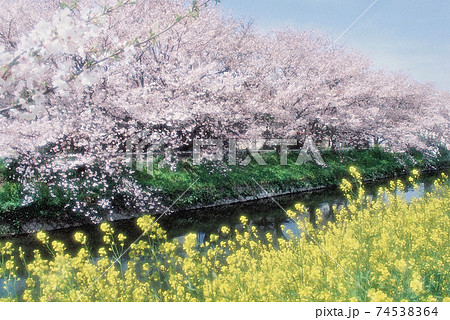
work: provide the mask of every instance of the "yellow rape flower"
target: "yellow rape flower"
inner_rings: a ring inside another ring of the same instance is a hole
[[[118,235],[118,238],[119,242],[123,242],[128,238],[123,234],[122,233]]]
[[[226,235],[229,234],[230,230],[229,227],[224,226],[221,228],[221,232]]]
[[[410,286],[414,293],[418,295],[422,293],[423,291],[423,286],[422,282],[418,279],[414,279],[410,282]]]
[[[75,241],[83,245],[85,245],[87,241],[87,238],[85,234],[84,236],[84,234],[80,232],[76,232],[74,235],[74,237]]]
[[[36,234],[37,239],[43,244],[45,245],[49,243],[49,238],[47,234],[45,232],[41,231]]]

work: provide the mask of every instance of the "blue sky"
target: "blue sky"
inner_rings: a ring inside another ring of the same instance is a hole
[[[379,0],[338,42],[358,49],[372,58],[375,67],[385,68],[405,72],[420,82],[434,82],[439,89],[450,90],[450,1],[444,0]],[[279,0],[275,1],[265,0],[221,0],[221,5],[225,11],[239,18],[243,17],[255,19],[256,25],[260,31],[265,32],[286,26],[300,30],[309,29],[322,31],[336,40],[375,0]]]

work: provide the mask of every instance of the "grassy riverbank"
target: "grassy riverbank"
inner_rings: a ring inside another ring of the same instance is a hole
[[[322,167],[313,162],[308,162],[302,165],[296,164],[297,154],[289,152],[287,165],[280,165],[280,157],[276,152],[263,154],[263,158],[267,165],[261,166],[253,160],[246,166],[230,166],[220,163],[205,163],[199,166],[194,166],[191,159],[180,160],[176,171],[172,171],[168,168],[155,169],[153,175],[137,172],[135,176],[138,182],[142,185],[158,189],[157,195],[161,197],[163,204],[169,206],[184,192],[191,187],[176,203],[172,209],[178,210],[201,205],[211,205],[220,201],[233,201],[261,194],[262,191],[258,184],[262,186],[269,192],[280,193],[338,185],[342,179],[348,176],[348,168],[352,165],[358,166],[365,180],[372,180],[408,174],[413,167],[422,170],[437,170],[450,167],[448,152],[444,152],[438,157],[428,157],[418,152],[402,153],[390,153],[378,148],[363,150],[325,151],[321,154],[328,167]],[[20,231],[22,225],[29,221],[50,221],[85,222],[84,217],[72,214],[64,197],[52,197],[44,185],[34,201],[30,205],[22,206],[23,201],[22,186],[12,172],[0,162],[0,234]],[[99,199],[105,195],[97,194]],[[191,185],[197,179],[196,183]]]
[[[157,169],[152,176],[140,173],[137,174],[137,179],[142,184],[160,189],[169,204],[176,200],[180,194],[186,191],[195,179],[199,179],[174,206],[180,209],[198,204],[208,205],[224,199],[230,200],[255,195],[262,192],[258,184],[262,186],[269,192],[278,193],[289,192],[293,190],[317,188],[322,186],[327,187],[339,185],[342,179],[348,176],[348,167],[357,166],[360,170],[365,180],[374,180],[393,177],[408,174],[414,168],[421,170],[437,170],[450,167],[450,159],[447,153],[443,153],[440,157],[434,158],[425,156],[419,152],[403,153],[390,153],[377,148],[362,150],[325,151],[321,154],[327,167],[322,167],[313,162],[308,162],[302,165],[296,163],[298,154],[293,153],[288,155],[287,165],[280,165],[280,156],[275,153],[264,154],[263,158],[267,165],[262,167],[253,160],[248,166],[226,166],[210,164],[199,166],[193,166],[191,160],[185,160],[180,163],[176,172],[168,169]]]

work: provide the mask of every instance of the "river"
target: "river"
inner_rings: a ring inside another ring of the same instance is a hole
[[[338,188],[330,188],[322,190],[292,194],[285,196],[275,197],[276,203],[271,198],[203,209],[184,211],[161,217],[158,222],[167,232],[169,238],[177,238],[183,243],[184,236],[190,233],[196,233],[199,243],[209,238],[210,234],[219,232],[221,226],[227,226],[232,229],[240,227],[239,217],[246,216],[249,220],[251,225],[256,226],[261,233],[271,232],[274,237],[287,237],[285,230],[290,230],[296,235],[300,234],[296,224],[286,216],[285,212],[279,207],[278,202],[285,210],[293,209],[295,204],[302,203],[309,209],[310,219],[314,221],[316,208],[323,212],[325,220],[334,219],[333,215],[330,209],[333,205],[339,206],[344,205],[346,200]],[[95,250],[103,245],[102,240],[103,236],[98,225],[87,225],[84,226],[51,231],[47,232],[51,239],[64,241],[69,252],[75,252],[80,246],[73,241],[73,236],[76,231],[82,231],[87,235],[90,246]],[[422,176],[418,191],[411,187],[407,187],[403,196],[409,201],[414,197],[422,196],[433,188],[433,181],[440,175],[436,174]],[[130,243],[141,235],[140,229],[136,226],[136,219],[111,222],[116,232],[125,233]],[[0,242],[12,241],[16,247],[21,246],[28,251],[42,247],[33,235],[23,235],[0,239]],[[364,184],[368,195],[374,196],[379,188],[390,185],[388,180]],[[280,226],[284,225],[284,231]]]

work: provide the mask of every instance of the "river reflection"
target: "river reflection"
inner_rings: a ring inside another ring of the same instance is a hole
[[[233,229],[241,229],[240,216],[246,216],[249,220],[249,224],[256,227],[260,235],[264,236],[267,233],[271,233],[274,238],[280,237],[289,238],[289,234],[299,237],[302,231],[294,221],[289,219],[277,203],[270,198],[256,201],[208,209],[182,212],[160,221],[163,228],[168,231],[169,237],[178,239],[180,243],[184,242],[185,235],[196,232],[198,244],[208,241],[210,234],[218,234],[222,226],[227,226]],[[329,189],[278,197],[274,198],[285,210],[294,208],[295,203],[303,203],[308,209],[308,214],[303,218],[310,219],[314,224],[316,219],[315,212],[319,208],[323,215],[324,223],[334,219],[333,207],[343,207],[347,201],[338,188]],[[432,190],[435,177],[424,177],[417,190],[408,186],[403,194],[407,202],[419,197]],[[369,183],[365,186],[368,197],[375,199],[379,188],[389,186],[388,181],[373,183]]]

